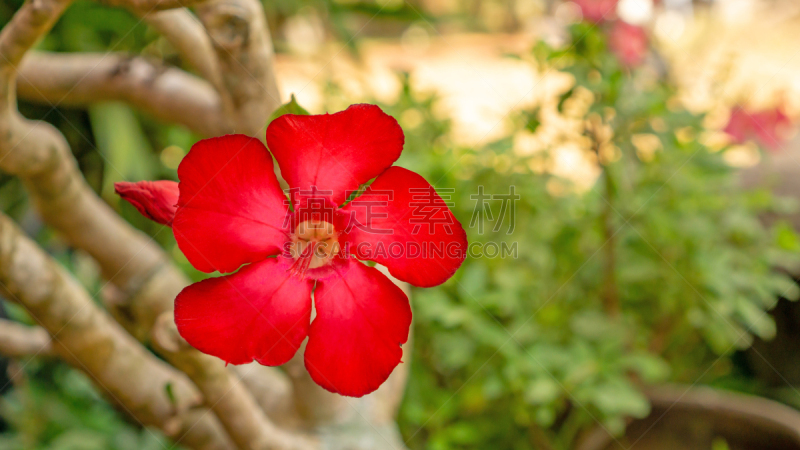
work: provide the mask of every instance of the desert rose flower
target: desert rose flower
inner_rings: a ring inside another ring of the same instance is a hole
[[[586,21],[598,24],[615,18],[618,0],[574,0],[580,9],[583,17]]]
[[[631,67],[635,67],[641,64],[646,56],[648,51],[648,38],[646,32],[642,27],[629,24],[623,21],[616,21],[609,32],[608,40],[610,49],[624,66]]]
[[[115,183],[115,190],[117,194],[130,203],[144,216],[158,223],[171,226],[177,205],[179,196],[178,183],[171,181],[144,181],[135,183],[129,182],[119,182]]]
[[[182,337],[199,350],[237,365],[256,361],[265,365],[280,365],[290,360],[306,337],[305,366],[316,383],[333,392],[358,398],[377,389],[401,361],[402,345],[407,341],[412,314],[407,296],[382,273],[358,260],[371,260],[384,265],[394,277],[417,286],[436,286],[452,276],[466,256],[466,233],[442,199],[425,179],[413,172],[393,165],[402,151],[405,136],[397,122],[374,105],[359,104],[332,115],[282,115],[269,125],[266,136],[269,151],[259,140],[238,134],[203,140],[194,145],[178,168],[178,199],[176,203],[166,182],[118,184],[118,192],[146,215],[162,223],[164,206],[173,204],[171,225],[178,245],[194,267],[204,272],[234,273],[201,281],[184,289],[175,300],[175,322]],[[290,202],[284,194],[274,173],[273,156],[290,188]],[[312,294],[316,314],[312,323]],[[375,178],[362,192],[358,188]]]
[[[760,145],[774,151],[780,149],[782,144],[786,139],[786,135],[791,125],[791,119],[783,113],[781,109],[777,108],[755,112],[748,112],[740,106],[735,106],[732,111],[728,122],[723,131],[729,135],[735,143],[741,144],[750,139],[755,138]]]

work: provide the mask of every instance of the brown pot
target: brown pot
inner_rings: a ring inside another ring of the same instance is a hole
[[[703,387],[691,387],[676,385],[666,385],[646,392],[652,403],[651,413],[648,417],[630,422],[624,436],[615,439],[599,426],[577,445],[576,450],[710,450],[714,441],[723,440],[731,450],[800,450],[800,412],[779,403],[762,398]]]

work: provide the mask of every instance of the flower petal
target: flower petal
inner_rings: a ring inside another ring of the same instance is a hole
[[[280,167],[282,176],[296,193],[293,198],[297,210],[300,199],[311,197],[322,197],[338,205],[344,202],[349,191],[357,190],[360,185],[380,174],[400,156],[404,142],[404,135],[396,120],[374,105],[357,104],[335,114],[313,115],[284,115],[271,122],[266,133],[267,143]]]
[[[442,283],[451,277],[460,266],[466,256],[468,243],[465,232],[446,204],[429,183],[421,176],[406,169],[394,166],[383,173],[358,197],[341,209],[343,213],[353,214],[343,237],[350,254],[360,259],[372,260],[386,266],[391,274],[399,279],[421,287],[431,287]]]
[[[581,10],[582,15],[585,20],[598,24],[615,19],[618,0],[576,0],[575,2]]]
[[[311,293],[312,283],[289,275],[284,263],[275,258],[271,258],[246,266],[235,274],[207,279],[188,286],[177,297],[175,303],[175,321],[181,336],[194,347],[203,352],[220,358],[228,363],[243,364],[255,360],[264,365],[279,365],[288,361],[296,352],[308,333],[311,309]]]
[[[402,290],[377,270],[352,259],[348,259],[345,264],[336,269],[331,277],[318,281],[314,296],[316,316],[309,330],[309,339],[305,352],[305,365],[313,380],[328,391],[348,396],[359,397],[374,391],[382,384],[401,361],[402,353],[401,345],[407,341],[411,322],[411,311],[408,299]]]
[[[160,181],[120,182],[114,183],[115,191],[122,198],[130,203],[144,216],[158,223],[165,225],[171,225],[177,206],[179,195],[178,183],[174,181],[164,180]]]
[[[730,118],[723,131],[729,135],[735,143],[740,144],[744,143],[752,132],[753,128],[753,121],[750,115],[745,112],[742,108],[737,106],[731,112]]]
[[[173,222],[173,229],[178,245],[195,268],[205,272],[232,272],[244,263],[255,262],[280,252],[288,237],[286,229],[287,224],[288,203],[277,181],[269,152],[259,140],[243,135],[229,135],[198,141],[179,166],[180,190],[179,207]]]
[[[633,68],[640,65],[645,59],[647,55],[649,42],[647,34],[643,27],[631,25],[623,21],[619,21],[614,24],[609,33],[609,46],[613,52],[624,66]]]

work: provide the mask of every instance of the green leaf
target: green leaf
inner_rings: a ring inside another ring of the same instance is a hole
[[[177,401],[174,393],[173,384],[169,381],[164,387],[165,392],[171,404],[174,406],[177,404]]]
[[[135,181],[153,179],[156,174],[156,169],[159,164],[146,137],[137,117],[131,108],[121,103],[102,103],[89,107],[89,116],[98,151],[103,158],[105,164],[102,193],[105,198],[115,198],[113,184],[118,181],[129,180]]]
[[[284,104],[277,109],[270,117],[269,122],[270,122],[281,116],[286,114],[301,115],[311,115],[308,111],[299,105],[294,94],[291,94],[290,100],[288,103]]]
[[[730,450],[730,447],[724,438],[720,437],[716,437],[713,441],[712,443],[711,450]]]
[[[736,311],[742,322],[749,328],[751,332],[766,340],[772,339],[775,335],[776,331],[776,327],[774,322],[771,317],[764,311],[756,306],[747,299],[739,297],[736,306]]]
[[[605,414],[611,416],[618,415],[627,415],[638,418],[642,418],[648,415],[650,411],[650,406],[646,397],[640,392],[623,380],[613,380],[594,387],[594,394],[592,397],[592,401],[595,406]]]
[[[775,225],[774,230],[776,243],[781,249],[789,251],[800,251],[800,239],[790,224],[782,221]]]
[[[529,385],[524,394],[526,401],[532,404],[540,405],[549,403],[557,399],[561,391],[559,385],[552,379],[548,377],[543,377],[535,380]]]
[[[668,376],[670,372],[670,367],[668,363],[658,356],[645,353],[638,353],[623,357],[621,363],[625,368],[636,372],[645,383],[654,383],[664,381]]]
[[[557,109],[559,113],[563,113],[563,106],[566,101],[566,100],[570,98],[574,92],[574,88],[572,88],[567,91],[559,96],[559,100],[557,105]]]

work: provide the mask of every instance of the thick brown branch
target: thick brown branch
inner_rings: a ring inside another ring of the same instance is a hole
[[[141,18],[164,37],[177,51],[183,60],[195,69],[200,75],[218,89],[222,87],[220,68],[209,37],[199,19],[188,10],[184,8],[159,12],[154,14],[146,14]]]
[[[161,320],[157,331],[172,324],[171,316],[172,302],[177,292],[189,282],[167,260],[161,249],[153,242],[134,230],[92,192],[79,172],[62,136],[48,124],[20,121],[9,136],[22,136],[12,144],[0,141],[0,158],[3,153],[10,157],[0,163],[0,167],[11,170],[23,180],[44,219],[63,233],[75,245],[88,251],[100,264],[106,277],[118,286],[136,296],[137,300],[131,304],[135,324],[143,331],[136,336],[145,340],[148,336],[144,331],[154,328],[157,317],[167,313],[168,320]],[[243,448],[276,448],[285,449],[308,448],[309,442],[279,430],[267,419],[246,390],[224,366],[222,362],[193,350],[171,349],[165,346],[160,351],[172,364],[186,372],[202,392],[206,402],[215,412],[233,439]],[[37,155],[35,160],[25,160],[29,155]],[[5,161],[13,161],[16,165],[6,166]],[[43,136],[50,136],[50,141],[44,140]]]
[[[196,133],[206,136],[222,135],[227,130],[222,126],[220,98],[213,87],[203,80],[178,69],[159,65],[144,58],[117,54],[66,54],[33,52],[25,57],[19,69],[17,84],[18,95],[27,100],[48,104],[87,105],[102,101],[114,100],[123,101],[163,121],[182,124]]]
[[[10,83],[0,83],[6,106],[4,117],[0,118],[0,168],[20,176],[44,219],[62,233],[72,245],[84,249],[97,260],[105,276],[120,290],[115,307],[126,311],[118,317],[131,318],[125,324],[140,340],[148,340],[153,333],[155,345],[165,358],[188,374],[239,446],[250,448],[307,448],[315,446],[314,442],[280,431],[254,407],[255,402],[243,388],[258,386],[244,375],[242,384],[217,360],[187,348],[176,336],[171,314],[173,298],[188,282],[158,247],[119,218],[86,185],[62,136],[47,124],[26,121],[18,115],[14,104],[13,69],[38,35],[8,50],[19,57],[3,71]],[[133,77],[132,85],[117,86],[110,95],[133,104],[165,120],[175,121],[177,117],[194,123],[189,126],[203,134],[222,134],[230,129],[263,138],[263,129],[270,114],[280,103],[272,66],[272,48],[262,8],[258,0],[219,0],[199,6],[198,13],[211,39],[219,66],[214,68],[207,57],[187,61],[215,85],[218,94],[217,119],[213,124],[188,116],[197,115],[191,99],[185,99],[190,109],[177,116],[171,113],[166,118],[161,104],[152,102],[151,90],[127,99],[123,90],[143,89],[142,78]],[[403,365],[377,393],[359,400],[348,400],[312,389],[302,395],[317,425],[340,425],[325,441],[334,448],[350,448],[354,442],[365,442],[357,433],[370,434],[377,446],[385,446],[389,435],[393,447],[402,448],[402,443],[391,420],[402,394],[407,364]],[[196,28],[170,34],[168,19],[151,21],[182,54],[192,53],[187,38]],[[107,4],[125,6],[145,18],[147,9],[165,7],[173,2],[107,0]],[[329,417],[317,401],[326,398],[329,404],[346,408],[345,416]],[[89,84],[81,101],[90,102],[97,91],[94,84]],[[64,91],[80,92],[82,82],[78,81]],[[299,376],[297,386],[310,381],[306,376]],[[57,71],[43,70],[36,73],[57,76]],[[175,94],[160,87],[155,92]],[[92,70],[83,72],[77,76],[92,75]],[[37,29],[40,34],[47,30],[45,26]],[[0,36],[0,51],[4,43]]]
[[[172,304],[175,294],[189,282],[171,265],[162,250],[151,240],[134,230],[93,193],[79,171],[63,136],[49,124],[28,121],[19,116],[15,106],[13,92],[8,88],[5,92],[8,107],[0,121],[0,168],[21,177],[44,220],[63,233],[72,244],[85,250],[97,260],[104,275],[124,292],[126,297],[133,296],[147,308],[131,306],[131,311],[142,316],[134,316],[132,322],[144,330],[152,330],[158,316],[161,323],[170,325]],[[310,446],[307,441],[279,430],[266,418],[242,384],[217,360],[201,354],[195,350],[171,349],[164,347],[162,352],[172,364],[184,370],[201,390],[205,401],[214,411],[236,443],[243,448],[298,449]],[[30,19],[31,3],[27,3],[14,17],[9,25],[25,31],[26,25],[17,23]],[[14,75],[13,66],[3,71],[0,86],[13,86]],[[153,377],[132,369],[129,375],[136,377],[136,383],[126,380],[131,384],[153,382]],[[23,45],[2,45],[13,41],[14,37],[4,33],[0,38],[0,48],[31,47]],[[54,310],[44,309],[37,316],[55,313],[65,306],[52,302]],[[150,356],[137,343],[130,352],[142,352]],[[107,353],[92,350],[105,358],[111,358]],[[38,27],[35,32],[44,33],[48,27]],[[95,331],[91,328],[83,333],[90,337]],[[99,323],[87,323],[88,326],[106,326]],[[146,332],[137,336],[146,339]],[[48,316],[41,320],[56,320]],[[115,355],[118,349],[110,346]],[[54,11],[56,18],[61,10]]]
[[[100,0],[100,3],[110,6],[117,7],[122,7],[140,12],[141,14],[145,14],[160,11],[193,6],[200,3],[205,0]]]
[[[8,357],[17,358],[33,356],[48,356],[52,354],[52,350],[51,339],[47,331],[40,327],[34,326],[27,326],[8,320],[0,319],[0,354]]]
[[[255,400],[247,391],[247,385],[232,377],[225,367],[225,363],[217,358],[203,354],[188,345],[179,335],[171,312],[165,312],[154,328],[156,335],[154,341],[160,353],[166,356],[173,365],[188,374],[204,395],[206,403],[217,415],[241,449],[272,449],[305,450],[318,448],[318,443],[311,439],[283,431],[275,426],[266,416]]]
[[[20,62],[28,50],[43,36],[50,30],[56,21],[71,2],[71,0],[28,0],[7,25],[0,32],[0,66],[8,75]]]
[[[270,114],[281,105],[280,97],[273,69],[273,49],[261,2],[257,0],[212,0],[198,6],[197,11],[199,18],[206,28],[217,55],[222,75],[223,93],[223,105],[235,131],[264,139],[264,131]]]
[[[53,352],[91,377],[113,402],[142,424],[159,427],[169,436],[176,438],[183,436],[182,443],[197,449],[222,449],[230,447],[213,415],[208,414],[197,416],[193,411],[203,400],[186,377],[153,356],[96,306],[84,289],[62,268],[21,232],[8,217],[0,214],[0,290],[6,298],[22,305],[52,337]]]
[[[234,371],[242,382],[254,396],[256,401],[264,412],[277,424],[289,428],[295,428],[302,425],[293,396],[292,385],[286,376],[276,368],[264,366],[254,362],[250,364],[233,366]]]

